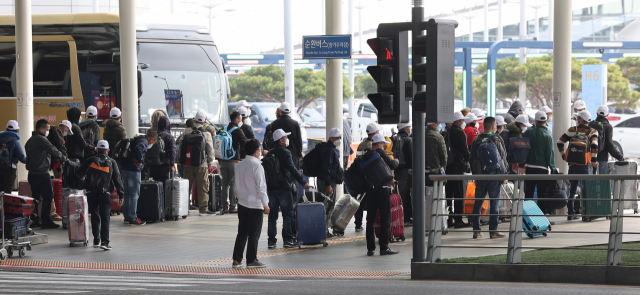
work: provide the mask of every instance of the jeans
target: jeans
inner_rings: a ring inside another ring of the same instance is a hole
[[[91,193],[87,193],[88,206],[89,212],[91,215],[91,221],[92,231],[94,239],[100,239],[102,243],[109,244],[110,213],[111,211],[111,193],[101,193],[95,194]]]
[[[130,221],[137,221],[137,207],[138,199],[140,194],[141,176],[141,172],[135,171],[122,170],[121,172],[124,185],[124,201],[122,207],[123,215],[125,220]]]
[[[537,185],[537,198],[546,198],[550,197],[545,195],[550,182],[546,180],[538,181],[540,180],[526,180],[525,183],[525,198],[529,199],[533,199],[534,193]],[[548,169],[543,169],[530,167],[526,167],[526,175],[548,175],[549,173]]]
[[[224,210],[231,210],[235,209],[237,201],[235,190],[235,168],[238,162],[228,161],[219,161],[220,165],[220,171],[222,178],[222,206]]]
[[[253,263],[257,258],[257,250],[262,228],[264,210],[248,208],[238,204],[238,231],[235,243],[233,255],[233,260],[238,262],[242,261],[245,244],[247,247],[247,252],[246,256],[247,264]]]
[[[268,243],[277,243],[276,237],[277,233],[276,225],[278,218],[278,212],[281,211],[283,216],[283,220],[282,237],[284,242],[293,242],[292,226],[293,214],[294,216],[293,207],[293,198],[291,190],[274,190],[272,191],[268,191],[270,212],[268,216]]]
[[[577,188],[580,184],[580,180],[570,180],[571,187],[570,190],[570,194],[568,197],[569,200],[567,206],[568,211],[568,215],[574,215],[576,214],[574,201],[577,190]],[[569,168],[568,174],[591,174],[591,165],[589,164],[584,166],[574,165],[570,165]]]
[[[368,251],[372,251],[376,250],[375,241],[374,224],[377,213],[380,212],[380,232],[379,241],[380,251],[384,251],[388,249],[389,239],[389,228],[391,221],[391,205],[390,198],[391,190],[387,187],[382,189],[367,193],[367,197],[369,198],[367,206],[367,216],[366,233],[367,247]]]
[[[408,173],[408,169],[399,169],[395,171],[395,178],[398,182],[398,187],[399,193],[402,199],[404,212],[404,222],[410,222],[412,219],[413,208],[412,207],[412,198],[409,183],[410,185],[409,177],[412,177]]]
[[[495,181],[476,181],[475,198],[481,198],[476,200],[473,209],[472,214],[480,214],[482,205],[487,194],[489,195],[490,203],[489,210],[489,214],[494,214],[497,216],[490,216],[489,221],[489,231],[497,231],[499,216],[496,215],[499,214],[500,199],[500,191],[501,181],[497,180]],[[480,216],[473,216],[472,218],[474,231],[480,231]],[[492,199],[499,199],[497,200],[490,200]]]
[[[28,181],[31,188],[32,193],[32,197],[37,200],[42,202],[41,210],[42,214],[38,217],[43,224],[52,222],[49,213],[51,209],[51,204],[54,196],[53,191],[52,183],[49,173],[45,174],[28,174]]]
[[[605,175],[609,174],[608,167],[608,161],[598,161],[598,173],[601,175]]]
[[[6,193],[7,194],[11,194],[14,184],[16,176],[16,171],[18,170],[11,168],[8,169],[3,171],[0,171],[0,191],[2,191]]]

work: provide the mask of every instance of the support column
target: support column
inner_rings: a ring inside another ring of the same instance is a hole
[[[463,76],[463,107],[470,108],[474,107],[473,106],[472,93],[473,89],[472,80],[472,48],[463,48],[464,59]]]
[[[337,128],[342,131],[343,127],[343,63],[342,59],[326,59],[326,137],[328,140],[330,129]],[[326,8],[326,35],[335,35],[342,34],[342,0],[325,0]],[[343,196],[343,185],[338,185],[336,189],[336,200]],[[343,148],[338,148],[339,153],[340,165],[343,163]],[[348,135],[343,134],[343,137]]]
[[[31,0],[15,1],[16,59],[16,75],[17,116],[17,120],[20,127],[19,134],[21,138],[20,143],[23,148],[27,141],[31,137],[31,133],[34,129],[33,87],[32,30],[32,21]],[[17,180],[27,180],[27,171],[24,164],[18,162]]]
[[[98,13],[99,11],[99,0],[93,0],[92,3],[92,12],[94,13]]]
[[[526,8],[526,0],[520,0],[520,19],[519,34],[520,40],[524,41],[526,39],[527,33]],[[526,108],[526,82],[520,78],[519,85],[519,100]],[[519,63],[523,65],[526,61],[526,48],[519,48]]]
[[[353,118],[354,114],[354,102],[353,104],[354,96],[353,91],[354,93],[354,86],[354,64],[353,58],[348,61],[349,69],[349,76],[350,90],[352,93],[348,100],[349,117]],[[349,0],[349,15],[348,22],[349,20],[348,29],[348,34],[353,36],[353,0]],[[353,55],[353,39],[352,39],[351,51]]]
[[[549,41],[553,41],[554,27],[554,22],[553,18],[554,14],[554,0],[549,0],[548,9],[549,7],[548,22],[548,33]]]
[[[496,42],[499,42],[503,40],[503,29],[502,20],[503,14],[502,16],[503,8],[503,0],[499,0],[498,3],[498,21],[497,34],[497,38]]]
[[[291,0],[284,0],[284,23],[285,45],[285,101],[290,103],[293,109],[297,111],[297,108],[295,102],[294,67],[293,56],[293,47],[291,17]]]
[[[484,6],[483,10],[484,14],[484,25],[483,40],[484,42],[488,42],[489,40],[489,36],[488,29],[489,31],[488,24],[488,0],[484,0]]]
[[[553,96],[560,95],[559,103],[554,102],[553,111],[553,134],[559,135],[564,133],[570,127],[571,105],[571,58],[572,12],[572,0],[565,0],[561,1],[555,1],[553,18],[554,22],[554,27],[553,36],[554,40],[553,47]],[[568,167],[565,161],[562,160],[558,151],[554,147],[556,165],[565,175],[568,171]]]
[[[139,107],[137,77],[137,54],[136,41],[135,14],[136,0],[119,0],[120,32],[121,64],[121,88],[123,125],[130,135],[138,134],[139,130]]]

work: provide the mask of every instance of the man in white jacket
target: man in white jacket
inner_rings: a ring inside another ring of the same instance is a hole
[[[245,143],[244,148],[247,154],[245,159],[236,165],[235,182],[235,189],[238,202],[237,204],[239,224],[233,255],[233,267],[238,268],[242,267],[242,261],[245,245],[247,245],[247,268],[264,268],[268,266],[257,259],[257,253],[258,243],[261,233],[263,221],[263,215],[270,212],[265,175],[260,159],[260,142],[256,139],[251,139]]]

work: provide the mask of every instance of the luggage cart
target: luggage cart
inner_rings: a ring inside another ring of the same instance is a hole
[[[27,254],[25,250],[31,251],[31,241],[23,242],[18,242],[18,237],[14,237],[12,240],[8,241],[5,240],[4,219],[5,215],[4,208],[4,192],[0,192],[0,210],[1,216],[0,221],[2,225],[2,232],[0,254],[0,262],[5,261],[7,257],[13,257],[14,251],[18,252],[19,257],[23,257]]]

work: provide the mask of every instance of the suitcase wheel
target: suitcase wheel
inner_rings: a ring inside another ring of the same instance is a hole
[[[70,244],[70,247],[74,247],[74,243],[72,242],[68,243]]]
[[[166,220],[163,218],[159,220],[162,222],[164,222]]]
[[[88,243],[88,240],[85,240],[83,243],[84,247],[87,247]]]
[[[328,245],[329,244],[325,241],[323,244],[323,247],[327,247]]]
[[[174,219],[174,221],[178,221],[179,217],[177,215]]]
[[[405,237],[403,236],[404,237],[400,237],[399,240],[404,241],[405,241]]]
[[[544,232],[541,234],[546,237],[548,235],[546,234],[548,233]]]
[[[299,244],[299,249],[303,249],[305,247],[301,244]]]
[[[13,257],[13,248],[9,247],[7,249],[7,255],[9,258]]]
[[[6,253],[3,253],[7,250],[3,251],[0,250],[0,262],[4,262],[5,261],[7,257]],[[4,250],[3,248],[2,250]]]
[[[26,252],[25,254],[25,250],[24,248],[20,248],[19,253],[19,257],[21,257],[21,258],[25,256]]]
[[[182,219],[186,219],[187,218],[186,214],[185,216],[182,216]]]

